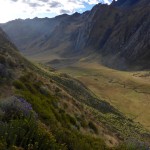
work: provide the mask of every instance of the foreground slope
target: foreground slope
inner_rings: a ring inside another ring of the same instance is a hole
[[[135,147],[135,149],[139,149],[144,146],[148,145],[149,141],[149,132],[144,129],[140,124],[136,124],[132,120],[128,119],[122,114],[108,103],[99,99],[88,89],[81,83],[65,74],[58,74],[43,66],[36,66],[25,59],[19,54],[15,47],[8,39],[4,32],[0,29],[0,67],[4,67],[0,73],[0,89],[1,93],[0,98],[0,127],[4,130],[0,130],[0,144],[3,149],[14,147],[13,148],[21,147],[25,149],[83,149],[111,149],[107,147],[117,146],[123,142],[130,146]],[[118,149],[123,149],[123,147],[119,147]],[[125,145],[124,148],[129,149]]]
[[[98,62],[107,65],[107,66],[123,70],[129,69],[133,69],[137,70],[142,69],[149,69],[150,63],[150,51],[149,47],[150,43],[149,31],[150,19],[150,0],[118,0],[116,3],[115,1],[110,5],[104,5],[100,4],[96,5],[93,9],[82,14],[76,13],[70,16],[66,15],[60,16],[56,18],[52,19],[47,19],[19,20],[12,21],[2,25],[2,27],[6,32],[12,40],[24,54],[33,59],[44,62],[48,62],[52,65],[56,67],[60,67],[65,66],[76,63],[79,59],[85,57],[89,58],[85,61],[92,61],[93,58]],[[43,30],[36,30],[37,26]],[[36,26],[32,24],[36,21]],[[55,19],[58,22],[56,26]],[[97,55],[97,58],[93,57],[91,57]],[[51,24],[54,26],[47,26]],[[32,30],[32,35],[30,34]]]

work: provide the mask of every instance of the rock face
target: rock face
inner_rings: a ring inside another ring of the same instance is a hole
[[[38,19],[38,18],[31,20],[18,20],[6,23],[1,26],[20,50],[34,58],[35,54],[41,55],[44,59],[44,53],[49,55],[49,57],[54,54],[56,54],[62,58],[68,58],[88,56],[95,54],[99,55],[102,63],[110,67],[121,69],[149,69],[150,67],[150,0],[120,0],[116,1],[113,1],[111,5],[104,5],[100,4],[96,5],[93,9],[82,14],[76,13],[70,16],[68,15],[64,15],[51,19]]]
[[[122,7],[132,7],[133,5],[138,3],[139,2],[141,1],[139,0],[121,0],[117,1],[113,0],[112,4],[113,6]]]

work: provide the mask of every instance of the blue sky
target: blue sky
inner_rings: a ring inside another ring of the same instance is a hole
[[[49,18],[62,14],[66,13],[68,14],[72,14],[76,12],[77,12],[81,13],[87,10],[89,10],[96,4],[100,3],[104,3],[111,4],[109,3],[113,0],[0,0],[0,23],[3,23],[12,20],[20,18],[22,19],[38,17],[42,18],[45,17],[49,17]]]

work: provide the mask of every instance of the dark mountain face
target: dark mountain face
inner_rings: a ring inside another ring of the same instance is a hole
[[[97,54],[100,56],[99,60],[104,64],[111,67],[119,69],[128,69],[134,67],[134,69],[149,69],[150,65],[150,22],[150,0],[119,0],[117,1],[113,1],[110,6],[106,5],[99,4],[95,6],[92,10],[81,14],[76,13],[70,16],[65,15],[51,19],[47,19],[19,20],[13,21],[2,25],[3,29],[7,32],[9,36],[16,45],[21,50],[29,56],[34,58],[40,55],[43,59],[46,55],[45,61],[52,60],[51,57],[52,55],[56,55],[60,58],[66,59],[70,58],[87,56],[90,57],[90,55]]]
[[[124,10],[123,9],[122,14],[118,14],[116,18],[117,19],[116,24],[112,27],[112,31],[109,37],[106,41],[102,48],[99,48],[100,53],[104,56],[111,55],[116,59],[117,57],[117,62],[115,59],[114,63],[122,64],[122,62],[125,62],[125,64],[137,66],[141,66],[145,68],[149,68],[150,64],[149,57],[150,59],[150,37],[149,32],[150,34],[150,27],[149,29],[150,23],[150,15],[149,3],[145,4],[142,0],[143,3],[140,4],[140,2],[134,7],[128,10]],[[105,63],[108,63],[105,61],[104,59]]]
[[[129,7],[139,2],[141,0],[122,0],[116,1],[114,0],[112,4],[114,6],[122,6],[123,7],[128,6]]]

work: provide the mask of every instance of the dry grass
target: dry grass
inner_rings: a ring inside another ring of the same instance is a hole
[[[73,67],[71,67],[65,68],[59,71],[64,72],[70,74],[70,75],[75,77],[81,81],[95,94],[100,98],[105,100],[111,103],[114,107],[118,109],[132,119],[137,122],[140,122],[146,128],[150,130],[150,80],[150,76],[148,71],[138,72],[130,72],[118,71],[104,67],[95,63],[92,64],[80,63]]]

